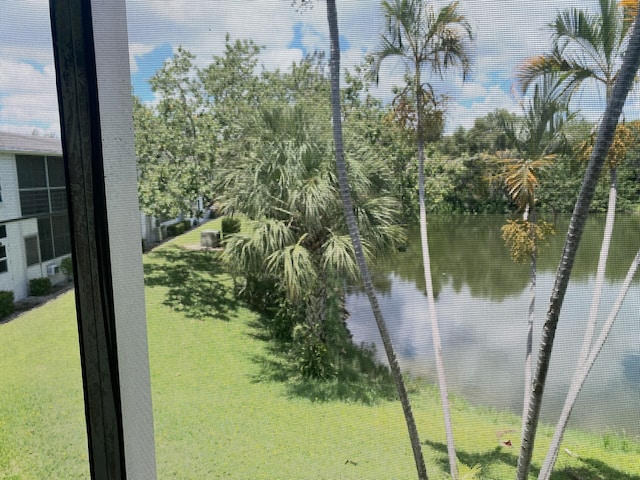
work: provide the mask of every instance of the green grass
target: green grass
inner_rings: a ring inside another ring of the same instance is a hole
[[[315,393],[326,391],[322,384],[299,384],[288,377],[280,356],[262,336],[257,316],[236,302],[231,293],[232,280],[217,266],[214,252],[189,251],[179,245],[199,244],[199,231],[195,229],[145,256],[146,297],[158,474],[159,479],[363,479],[416,478],[400,405],[385,399],[371,405],[355,401],[314,401]],[[73,295],[69,293],[0,327],[0,480],[89,478]],[[513,479],[518,450],[519,417],[490,410],[473,408],[460,398],[454,398],[452,406],[459,460],[468,466],[483,465],[482,479]],[[580,458],[561,453],[553,480],[592,479],[640,480],[640,443],[635,439],[610,434],[594,435],[571,430],[562,445]],[[431,386],[412,383],[412,400],[431,479],[446,479],[446,447],[437,391]],[[542,426],[537,442],[532,477],[534,479],[553,430]],[[515,430],[504,436],[513,442],[513,448],[499,446],[496,431]],[[217,228],[219,224],[207,224],[203,228]]]

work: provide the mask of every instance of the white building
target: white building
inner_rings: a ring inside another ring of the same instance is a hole
[[[0,132],[0,290],[10,290],[14,292],[14,299],[18,300],[28,295],[28,283],[32,278],[50,277],[53,283],[65,278],[59,270],[60,261],[71,253],[71,243],[68,219],[64,168],[60,143],[57,139]]]

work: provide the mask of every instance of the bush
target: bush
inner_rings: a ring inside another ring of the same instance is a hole
[[[241,232],[241,223],[240,219],[235,218],[230,217],[222,219],[221,223],[221,227],[223,236]]]
[[[304,302],[292,303],[281,297],[277,306],[270,307],[262,319],[263,324],[267,330],[271,338],[277,341],[287,343],[293,341],[293,333],[296,326],[303,323],[305,319],[305,314],[306,310]]]
[[[50,294],[52,290],[51,282],[49,278],[36,278],[29,281],[29,287],[30,295],[35,296],[41,296]]]
[[[71,257],[67,257],[63,259],[62,260],[60,264],[60,269],[62,272],[67,278],[67,280],[73,280],[73,266],[72,259]]]
[[[325,379],[330,378],[335,373],[331,352],[326,344],[321,338],[321,334],[319,326],[311,326],[305,323],[294,326],[293,335],[294,343],[292,347],[292,352],[297,363],[298,368],[303,377]]]
[[[191,220],[184,220],[179,222],[172,225],[167,226],[167,236],[174,237],[183,234],[191,228]]]
[[[14,312],[14,293],[11,291],[0,291],[0,318],[6,317],[8,315]]]

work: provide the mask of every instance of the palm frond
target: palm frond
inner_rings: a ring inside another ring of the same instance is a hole
[[[238,234],[230,237],[225,243],[225,247],[220,256],[221,260],[230,271],[239,274],[254,271],[258,271],[261,267],[264,258],[259,251],[253,248],[251,236]]]
[[[551,53],[533,56],[527,59],[518,66],[515,73],[516,80],[520,93],[524,94],[533,84],[547,76],[558,80],[563,86],[561,90],[566,97],[570,96],[581,82],[588,78],[593,77],[594,73],[593,69],[583,65],[580,61],[575,59],[572,55],[567,56],[562,54],[557,48],[554,48]]]
[[[294,240],[293,232],[288,224],[282,221],[274,219],[265,219],[257,223],[251,235],[251,242],[250,246],[258,251],[264,257],[268,256],[274,252],[280,251],[290,245]]]
[[[600,16],[588,13],[581,9],[574,8],[559,12],[554,20],[550,25],[553,33],[552,39],[553,43],[553,49],[558,48],[561,52],[566,48],[571,40],[583,45],[589,44],[596,45],[600,42],[601,30]]]
[[[535,190],[538,185],[538,181],[533,171],[525,160],[524,163],[518,159],[508,159],[508,164],[507,171],[505,175],[505,183],[507,187],[507,193],[518,205],[523,206],[531,204],[535,194]]]
[[[317,274],[311,253],[301,244],[302,237],[296,244],[289,245],[282,249],[274,252],[267,257],[265,264],[267,270],[271,273],[278,276],[282,279],[282,283],[288,296],[292,300],[297,300],[303,298],[313,287],[317,279]]]
[[[444,6],[436,11],[431,3],[421,0],[394,0],[382,2],[387,28],[381,38],[381,45],[374,55],[375,59],[372,69],[377,79],[381,63],[388,57],[397,57],[402,59],[408,69],[414,71],[429,67],[437,74],[442,76],[445,70],[452,67],[461,67],[465,79],[470,70],[471,61],[468,52],[467,40],[473,39],[472,27],[459,8],[459,2],[454,1]]]
[[[331,231],[327,240],[322,246],[323,268],[326,271],[334,271],[342,278],[352,281],[359,278],[359,271],[358,266],[355,260],[355,255],[352,243],[349,235],[341,234]]]

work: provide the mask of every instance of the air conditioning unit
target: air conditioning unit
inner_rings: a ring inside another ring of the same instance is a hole
[[[47,275],[50,276],[52,276],[60,272],[60,268],[59,265],[54,264],[50,264],[46,266]]]

